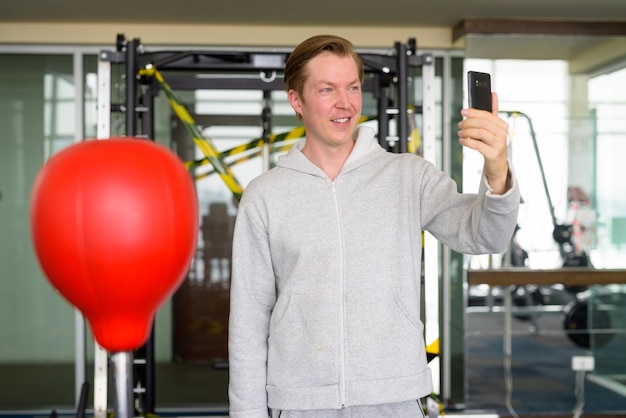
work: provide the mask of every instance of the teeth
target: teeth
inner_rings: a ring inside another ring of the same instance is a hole
[[[350,119],[346,117],[345,118],[341,118],[333,120],[333,122],[343,123],[348,121]]]

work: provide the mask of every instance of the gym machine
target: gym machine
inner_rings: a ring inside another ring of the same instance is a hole
[[[141,69],[152,66],[164,74],[172,90],[231,89],[259,90],[263,92],[264,110],[260,116],[264,141],[268,140],[270,133],[271,108],[269,104],[270,91],[285,91],[282,75],[290,50],[229,48],[148,51],[138,38],[126,39],[123,34],[117,34],[115,49],[100,51],[98,63],[98,115],[97,138],[107,138],[114,134],[154,140],[155,99],[163,89],[154,78],[139,75]],[[410,38],[406,44],[398,42],[386,53],[358,51],[364,65],[365,79],[362,91],[372,93],[376,100],[378,114],[369,116],[377,118],[379,143],[390,152],[407,152],[410,133],[408,116],[413,112],[422,116],[421,136],[423,158],[434,162],[436,158],[434,118],[435,101],[432,86],[434,82],[434,64],[431,54],[418,54],[416,40]],[[133,373],[135,405],[139,405],[136,415],[155,414],[155,403],[154,343],[152,335],[145,345],[133,354]],[[96,345],[94,385],[94,414],[96,418],[106,418],[107,412],[108,354]],[[409,106],[409,78],[411,69],[421,69],[422,87],[422,103]],[[437,265],[437,243],[427,238],[424,251],[426,259]],[[111,132],[112,114],[124,115],[124,132]],[[124,92],[123,101],[112,103],[112,93],[114,88]],[[112,80],[115,69],[122,80]],[[437,306],[431,314],[438,320]],[[395,124],[395,133],[391,134],[392,120]],[[427,335],[427,340],[439,337]],[[210,76],[196,77],[200,74]]]

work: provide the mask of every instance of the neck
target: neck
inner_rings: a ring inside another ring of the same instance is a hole
[[[339,174],[355,143],[346,144],[340,147],[323,147],[321,148],[307,142],[305,142],[302,152],[311,162],[323,170],[330,180],[334,181]]]

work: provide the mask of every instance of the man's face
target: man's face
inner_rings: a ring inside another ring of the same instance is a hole
[[[307,68],[309,76],[303,87],[303,97],[299,96],[294,90],[290,90],[288,96],[293,109],[301,115],[306,129],[307,141],[316,141],[337,146],[353,140],[353,133],[359,121],[362,107],[362,99],[361,84],[356,63],[351,57],[341,57],[328,51],[315,57],[307,64]]]

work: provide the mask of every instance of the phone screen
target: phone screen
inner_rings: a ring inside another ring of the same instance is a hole
[[[468,92],[469,90],[468,101],[469,107],[477,109],[484,110],[491,112],[492,110],[491,85],[491,79],[490,74],[481,72],[469,71],[467,75],[468,79]]]

